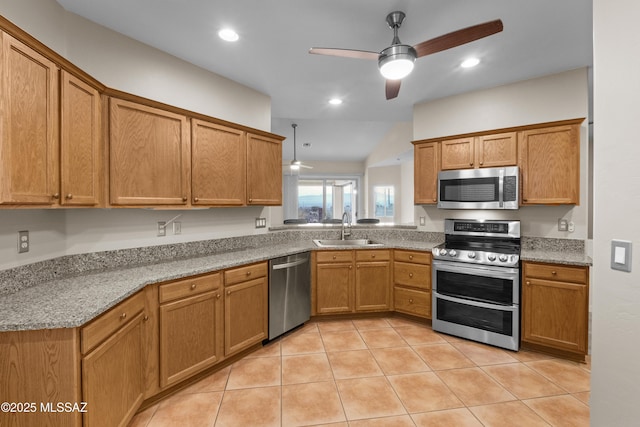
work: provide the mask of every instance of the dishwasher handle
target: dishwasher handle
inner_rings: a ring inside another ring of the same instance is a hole
[[[291,268],[308,262],[308,259],[304,258],[306,259],[302,259],[287,263],[273,265],[272,268],[273,270],[277,270]]]

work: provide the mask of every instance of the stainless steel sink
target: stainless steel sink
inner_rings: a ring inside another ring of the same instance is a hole
[[[383,244],[367,239],[347,239],[343,240],[339,239],[314,239],[313,241],[316,246],[321,247],[342,247],[346,246],[363,247],[372,247],[383,246]]]

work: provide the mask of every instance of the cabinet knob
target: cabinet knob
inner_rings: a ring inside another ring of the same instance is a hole
[[[472,166],[473,166],[473,162],[470,162],[469,165]]]
[[[375,258],[376,256],[377,255],[373,254],[372,253],[371,258]]]
[[[523,198],[523,201],[526,202],[529,200],[527,198]]]
[[[335,254],[332,258],[335,260],[336,258]]]
[[[149,316],[147,315],[146,314],[143,318],[143,322],[144,320],[145,322],[149,320]]]
[[[551,275],[556,275],[557,273],[555,270],[551,272],[553,274]]]
[[[73,199],[73,195],[70,193],[66,195],[65,198],[68,199]]]
[[[186,202],[188,200],[186,196],[183,196],[182,199],[183,202]]]
[[[58,199],[60,198],[60,194],[58,193],[56,193],[52,195],[53,200],[54,199]]]
[[[480,160],[479,165],[483,165],[483,162],[481,161]]]
[[[413,255],[409,255],[409,259],[412,260],[413,260]]]
[[[433,202],[437,202],[437,198],[433,198]]]
[[[352,269],[353,266],[351,265],[350,264],[349,269]]]
[[[197,198],[196,196],[194,199],[194,202],[198,202],[199,200],[198,196]]]
[[[230,294],[231,296],[231,292],[229,289],[227,292],[228,297]]]
[[[530,281],[526,281],[527,286],[528,285],[531,285],[531,282]]]
[[[123,320],[126,318],[126,313],[122,313],[120,316],[120,319]]]
[[[413,273],[409,273],[409,277],[412,278],[413,278]]]
[[[220,299],[221,297],[222,296],[218,293],[216,296],[217,299]]]
[[[411,303],[413,303],[413,299],[411,298],[409,299],[409,303],[413,304]]]
[[[191,284],[191,289],[194,290],[192,289],[196,289],[196,284],[194,283]]]
[[[251,271],[247,271],[246,274],[247,277],[251,275]]]
[[[248,201],[251,202],[252,202],[252,198],[249,198]]]

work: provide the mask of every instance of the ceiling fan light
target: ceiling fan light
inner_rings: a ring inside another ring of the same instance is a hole
[[[380,72],[385,79],[390,80],[399,80],[405,77],[411,73],[414,67],[414,63],[416,58],[416,52],[413,47],[406,45],[393,45],[383,50],[379,57],[379,66]]]
[[[464,68],[471,68],[477,66],[480,62],[481,61],[477,58],[473,57],[465,60],[461,63],[461,67]]]
[[[238,40],[239,40],[239,35],[233,30],[229,28],[223,28],[218,32],[218,36],[222,39],[229,42],[234,42]]]
[[[293,170],[299,170],[300,168],[300,162],[292,162],[290,166],[290,169]]]

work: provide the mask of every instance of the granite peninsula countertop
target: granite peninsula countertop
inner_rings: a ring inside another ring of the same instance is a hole
[[[263,241],[260,245],[246,248],[231,248],[207,255],[195,255],[142,264],[100,268],[64,277],[48,279],[0,296],[0,331],[34,330],[39,329],[72,328],[83,325],[148,285],[221,270],[311,250],[350,250],[354,247],[318,248],[306,235],[304,239],[282,242]],[[539,248],[534,245],[528,249],[523,246],[521,260],[576,265],[591,265],[591,259],[580,250],[550,250],[554,247]],[[389,233],[381,238],[377,236],[370,236],[384,246],[370,249],[402,249],[428,251],[443,241],[437,233],[424,233],[425,240],[408,240],[406,234]]]

